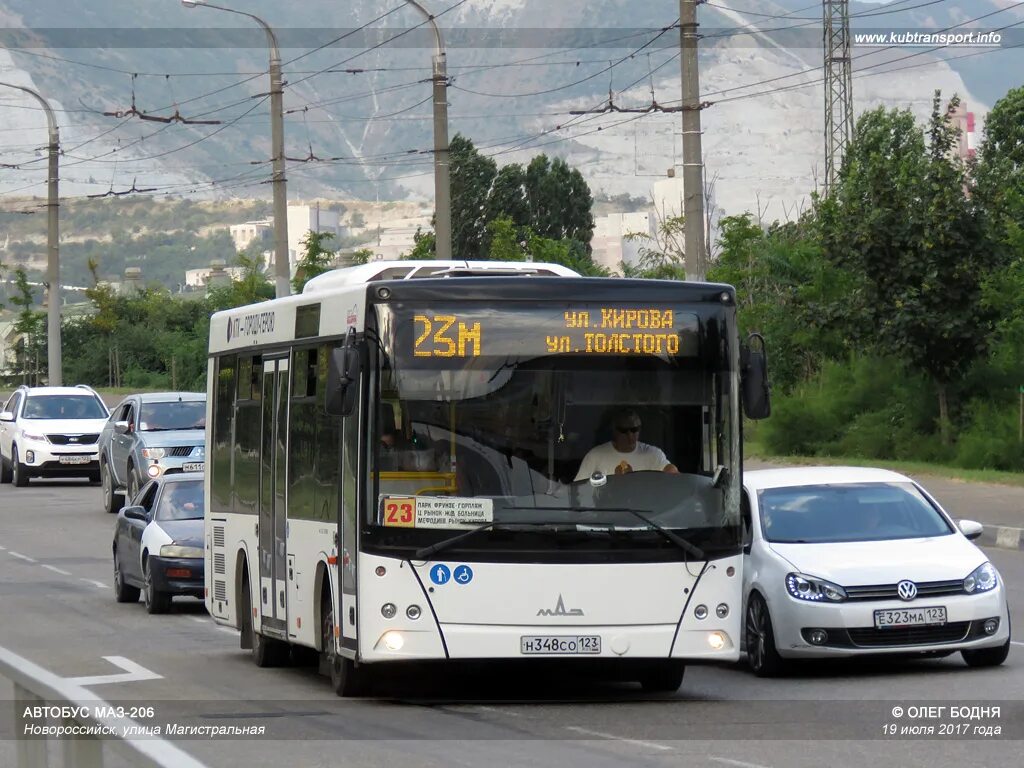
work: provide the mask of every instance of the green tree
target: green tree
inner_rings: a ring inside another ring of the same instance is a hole
[[[275,286],[267,277],[262,257],[251,258],[240,252],[236,258],[236,265],[242,267],[243,273],[241,279],[233,279],[229,285],[211,287],[208,292],[208,297],[212,310],[216,311],[260,302],[275,298]]]
[[[974,174],[975,182],[974,199],[986,221],[992,240],[1006,250],[1010,258],[1024,256],[1024,86],[1009,92],[995,104],[986,119],[985,132]]]
[[[638,262],[633,265],[622,261],[620,268],[624,277],[633,278],[675,280],[686,281],[685,260],[683,242],[685,219],[681,216],[668,216],[660,221],[654,233],[644,232],[626,234],[625,240],[639,243],[638,252]]]
[[[373,251],[367,248],[362,248],[353,252],[350,259],[352,265],[361,265],[369,263],[373,258],[374,254]]]
[[[542,154],[532,159],[525,171],[525,188],[530,217],[528,223],[537,235],[557,240],[571,239],[585,244],[588,248],[593,236],[594,224],[592,212],[593,200],[589,187],[578,170],[570,168],[563,159],[557,158],[552,161]]]
[[[860,117],[832,195],[819,203],[824,251],[830,262],[849,273],[864,276],[858,289],[842,300],[854,322],[848,325],[864,345],[878,353],[895,357],[930,376],[938,397],[940,427],[944,444],[950,444],[950,386],[984,352],[993,321],[992,312],[981,303],[981,285],[995,265],[992,250],[985,241],[978,217],[965,191],[965,169],[953,152],[957,136],[936,93],[926,136],[908,111],[873,110]]]
[[[336,252],[328,249],[325,244],[334,238],[334,234],[330,232],[315,232],[310,230],[300,242],[304,249],[303,254],[296,267],[296,274],[292,281],[293,292],[297,294],[302,292],[304,285],[311,279],[329,270],[336,257]]]
[[[451,211],[452,227],[452,256],[456,259],[481,259],[484,253],[487,229],[486,201],[497,171],[496,161],[479,153],[471,140],[458,133],[450,142]],[[429,244],[433,250],[433,236]],[[432,255],[427,258],[437,258]]]
[[[10,298],[10,302],[19,309],[13,330],[21,337],[16,347],[14,373],[22,376],[24,381],[38,386],[40,379],[41,360],[46,357],[46,329],[47,317],[45,312],[34,309],[37,305],[34,287],[29,282],[25,270],[19,267],[15,269],[15,286],[16,294]]]

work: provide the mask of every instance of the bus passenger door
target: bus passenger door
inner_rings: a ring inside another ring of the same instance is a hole
[[[259,534],[260,599],[263,634],[287,640],[287,530],[286,509],[287,413],[289,377],[287,357],[263,360],[263,399],[260,485]]]

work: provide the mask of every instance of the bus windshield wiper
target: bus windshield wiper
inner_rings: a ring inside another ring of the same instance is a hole
[[[657,532],[692,556],[699,560],[705,560],[705,554],[703,550],[672,531],[659,525],[637,510],[623,507],[619,508],[569,507],[507,507],[504,509],[525,510],[546,510],[592,512],[627,512],[640,520],[652,530]]]
[[[651,529],[656,531],[688,553],[699,560],[705,560],[705,554],[703,550],[672,531],[663,527],[651,520],[641,513],[636,510],[625,508],[623,510],[633,515],[648,525]]]
[[[492,521],[478,526],[465,532],[440,541],[426,547],[418,549],[414,554],[414,559],[421,560],[429,559],[433,555],[462,541],[480,532],[493,528],[496,524]]]

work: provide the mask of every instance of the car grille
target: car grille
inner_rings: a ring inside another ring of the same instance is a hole
[[[896,584],[883,584],[885,585],[849,586],[844,587],[849,601],[895,600],[900,599]],[[917,599],[963,594],[963,580],[948,580],[944,581],[923,582],[917,583]]]
[[[938,626],[910,627],[894,629],[858,628],[848,630],[849,636],[854,646],[863,647],[894,647],[956,642],[964,639],[970,630],[971,622],[954,622]]]
[[[177,446],[170,449],[170,455],[173,457],[189,457],[194,449],[193,446]]]
[[[95,444],[99,436],[97,432],[96,434],[48,434],[47,438],[51,444],[58,445],[84,445]]]

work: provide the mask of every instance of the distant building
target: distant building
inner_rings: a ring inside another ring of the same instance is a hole
[[[635,265],[639,264],[641,248],[654,246],[653,242],[641,238],[633,239],[629,235],[644,235],[653,236],[656,231],[656,217],[652,212],[613,213],[595,220],[594,234],[591,242],[593,262],[617,272],[621,263]]]
[[[272,239],[273,226],[271,221],[267,220],[247,222],[230,226],[229,229],[236,251],[242,251],[246,249],[255,241],[268,241]]]
[[[15,352],[16,347],[22,335],[15,330],[16,321],[16,317],[12,315],[8,318],[0,320],[0,376],[7,375],[11,372],[11,366],[14,362]]]
[[[341,224],[339,213],[321,207],[319,203],[313,205],[289,205],[287,214],[288,236],[288,247],[290,264],[293,274],[297,262],[301,259],[304,249],[302,242],[309,232],[327,232],[338,238],[344,234],[344,228]],[[333,248],[338,247],[335,242]]]

